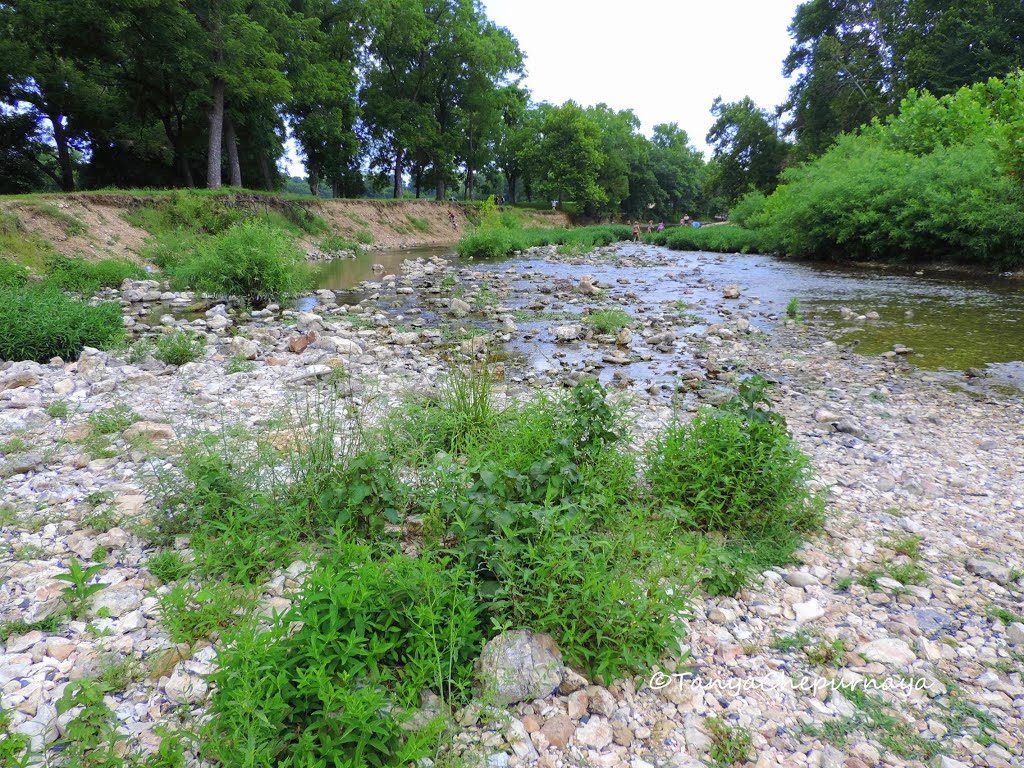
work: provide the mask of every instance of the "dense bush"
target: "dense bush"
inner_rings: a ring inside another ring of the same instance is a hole
[[[404,729],[423,690],[431,690],[454,701],[466,694],[483,641],[472,581],[461,569],[401,555],[377,556],[370,548],[349,546],[323,559],[307,577],[296,607],[277,621],[270,632],[261,634],[247,628],[236,634],[212,678],[216,691],[210,707],[214,716],[203,735],[203,755],[225,766],[306,765],[403,766],[427,756],[436,728]],[[288,631],[293,622],[300,622],[298,631]]]
[[[703,410],[688,424],[673,423],[648,448],[646,476],[652,493],[684,529],[714,536],[732,549],[738,571],[750,570],[783,561],[800,542],[801,534],[814,530],[821,523],[821,500],[811,494],[808,485],[810,463],[789,435],[781,416],[765,408],[764,381],[756,378],[745,383],[738,397],[722,410]],[[718,585],[742,583],[745,572],[731,580],[726,573],[718,577]]]
[[[110,259],[93,262],[89,262],[81,258],[58,256],[48,260],[46,266],[46,278],[48,282],[65,290],[78,293],[87,296],[104,287],[118,288],[125,279],[143,279],[146,274],[143,268],[136,264],[123,259]]]
[[[881,123],[877,121],[857,135],[845,135],[820,158],[786,171],[781,185],[766,202],[762,222],[766,239],[774,249],[798,256],[867,259],[950,259],[1000,268],[1024,265],[1024,153],[1018,139],[1024,123],[1024,73],[976,85],[941,99],[914,93],[903,102],[900,113]]]
[[[758,226],[765,207],[766,197],[761,191],[754,190],[741,197],[729,213],[729,221],[734,224],[745,229],[750,229]]]
[[[55,286],[45,285],[0,288],[0,360],[33,360],[43,363],[56,356],[69,360],[76,359],[83,347],[109,348],[121,344],[124,339],[124,325],[120,306],[113,303],[92,305],[69,297]]]
[[[303,255],[283,230],[258,221],[244,221],[219,234],[200,241],[194,253],[172,268],[174,282],[178,285],[214,295],[236,297],[253,306],[259,306],[293,296],[308,285],[309,275]]]

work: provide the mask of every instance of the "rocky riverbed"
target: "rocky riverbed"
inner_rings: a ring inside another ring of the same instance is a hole
[[[59,716],[55,705],[68,682],[117,668],[133,670],[123,688],[107,698],[131,744],[144,752],[156,749],[162,732],[201,717],[216,656],[212,645],[177,646],[159,620],[159,583],[145,566],[151,553],[133,531],[133,521],[148,516],[154,477],[173,462],[183,437],[238,422],[255,431],[281,431],[320,381],[340,382],[346,399],[370,412],[390,408],[405,391],[434,389],[456,354],[489,360],[507,398],[565,386],[587,375],[601,376],[628,405],[639,440],[673,418],[729,397],[741,376],[758,372],[777,384],[772,396],[829,494],[829,520],[792,567],[772,570],[734,598],[699,598],[685,628],[689,655],[629,681],[587,681],[568,669],[496,714],[471,706],[458,712],[455,748],[472,766],[693,766],[711,763],[715,717],[750,734],[757,766],[903,766],[934,760],[944,766],[1024,766],[1024,406],[1018,395],[959,391],[940,378],[913,368],[905,354],[861,357],[832,341],[825,330],[787,321],[748,284],[718,285],[701,268],[725,257],[622,246],[570,258],[543,248],[510,265],[455,265],[440,257],[406,261],[400,274],[361,285],[357,304],[351,295],[322,290],[302,311],[274,306],[243,316],[230,307],[167,291],[155,281],[127,284],[116,292],[132,335],[145,338],[188,327],[207,337],[203,358],[178,368],[143,353],[85,351],[79,360],[0,365],[0,474],[2,478],[0,622],[45,625],[5,637],[0,658],[0,689],[12,732],[27,734],[38,751],[59,741],[74,711]],[[102,563],[97,591],[83,620],[45,623],[64,608],[62,574],[72,556]],[[262,607],[268,612],[287,607],[305,566],[298,562],[265,584]],[[611,308],[629,313],[630,325],[614,332],[595,330],[592,315]],[[839,692],[840,682],[853,689],[886,684],[890,688],[865,704]]]

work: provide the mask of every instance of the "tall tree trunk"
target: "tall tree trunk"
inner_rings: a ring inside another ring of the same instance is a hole
[[[422,165],[417,164],[415,171],[415,195],[416,199],[420,199],[421,195],[421,191],[422,177],[423,174]]]
[[[320,178],[318,172],[313,169],[309,169],[308,174],[308,182],[311,193],[314,197],[319,197],[320,189]]]
[[[508,198],[510,204],[515,205],[516,201],[516,189],[518,178],[513,175],[507,175],[507,182],[509,193]]]
[[[209,115],[209,136],[207,178],[207,187],[211,189],[221,188],[222,182],[222,154],[224,119],[225,83],[219,76],[215,76],[212,82],[212,103]],[[214,60],[216,65],[224,64],[224,49],[218,48],[215,53]]]
[[[259,159],[259,165],[260,171],[263,181],[264,188],[268,191],[275,191],[275,180],[271,170],[270,164],[266,155],[261,152]]]
[[[57,147],[58,159],[61,175],[61,187],[63,191],[70,192],[74,191],[75,187],[74,172],[72,159],[70,154],[69,139],[65,128],[61,121],[61,115],[49,118],[53,128],[54,139]]]
[[[399,199],[402,195],[402,182],[403,160],[403,154],[401,150],[396,151],[394,174],[394,180],[393,195],[394,199]]]
[[[224,119],[224,129],[225,133],[224,138],[227,149],[230,172],[230,186],[237,188],[242,188],[242,179],[238,151],[237,135],[234,128],[233,122],[229,115],[225,112]]]
[[[446,197],[446,187],[445,180],[439,176],[436,186],[436,199],[439,201],[444,201]]]
[[[192,174],[184,148],[184,142],[182,136],[182,115],[177,116],[178,131],[176,134],[172,127],[170,115],[162,115],[161,120],[165,130],[165,134],[174,152],[175,167],[179,175],[180,183],[187,188],[194,188],[194,182]]]
[[[474,178],[474,173],[472,167],[467,164],[466,184],[465,197],[468,201],[473,199]]]

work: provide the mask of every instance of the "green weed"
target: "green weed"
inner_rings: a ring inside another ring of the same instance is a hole
[[[154,355],[157,359],[167,364],[179,366],[196,361],[202,358],[205,352],[206,342],[206,337],[193,331],[179,330],[170,334],[161,336],[156,343],[156,351]]]
[[[603,311],[593,312],[584,317],[584,322],[591,327],[599,334],[615,334],[632,322],[632,317],[627,313],[621,310],[601,310]]]

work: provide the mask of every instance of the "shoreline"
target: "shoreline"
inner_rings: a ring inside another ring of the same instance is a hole
[[[815,328],[778,326],[770,333],[754,333],[749,324],[762,313],[722,298],[731,320],[696,339],[675,335],[666,343],[707,391],[731,387],[740,371],[762,372],[778,383],[771,395],[798,444],[813,460],[816,487],[830,489],[825,530],[802,548],[793,567],[772,569],[735,597],[696,598],[687,627],[688,659],[666,659],[666,675],[690,666],[718,691],[674,684],[654,689],[651,673],[510,706],[505,721],[480,720],[472,710],[457,713],[460,746],[490,766],[692,767],[707,764],[712,737],[706,718],[719,717],[750,732],[758,766],[853,768],[917,765],[928,741],[949,752],[942,765],[1020,766],[1024,745],[1024,637],[992,617],[992,607],[1018,612],[1024,587],[1024,444],[1018,435],[1024,407],[1020,397],[957,393],[897,360],[861,357],[841,349]],[[85,352],[79,361],[58,365],[17,364],[0,367],[0,434],[19,437],[31,448],[2,463],[5,501],[15,504],[17,520],[3,526],[6,578],[0,597],[3,619],[38,619],[59,606],[61,583],[53,580],[69,556],[91,557],[101,546],[108,551],[98,602],[108,613],[60,629],[8,638],[0,662],[5,709],[16,709],[14,728],[41,741],[57,720],[54,704],[65,681],[100,670],[107,653],[143,660],[152,671],[115,698],[125,727],[145,750],[156,747],[155,724],[174,721],[179,706],[201,717],[215,660],[213,645],[178,649],[160,623],[146,549],[125,522],[103,531],[88,528],[90,499],[109,492],[110,507],[122,515],[147,514],[147,476],[174,455],[176,441],[195,429],[217,429],[229,411],[249,428],[265,432],[279,415],[291,413],[321,378],[343,369],[351,402],[393,408],[403,391],[437,386],[451,344],[434,331],[466,310],[436,290],[450,274],[466,287],[468,314],[498,322],[503,295],[493,307],[472,300],[495,286],[471,263],[445,267],[438,258],[406,261],[400,274],[376,280],[360,310],[327,301],[312,312],[290,311],[244,320],[211,310],[200,320],[210,339],[204,359],[177,368],[150,360],[128,365],[119,354]],[[864,684],[866,680],[911,677],[929,682],[890,701],[907,741],[904,757],[876,721],[839,692],[748,690],[729,696],[721,688],[770,673]],[[87,456],[89,415],[123,404],[144,418],[146,443],[113,436],[114,457]],[[704,401],[698,397],[677,405],[667,391],[634,387],[624,396],[639,439]],[[532,374],[505,362],[505,397],[563,388],[565,376]],[[284,609],[298,581],[289,568],[264,587],[262,609]],[[578,280],[592,260],[608,258],[617,248],[569,260],[577,280],[552,287],[552,298],[580,303]],[[642,357],[664,329],[654,314],[639,321],[628,349]],[[813,732],[825,722],[855,722],[861,722],[840,746]],[[957,699],[990,715],[994,730],[953,719]],[[157,321],[162,313],[144,299],[124,304],[133,324]],[[925,574],[921,583],[901,583],[890,574],[914,564]],[[235,357],[251,358],[253,370],[228,374],[224,366]],[[914,558],[891,547],[906,537],[921,537]],[[63,419],[48,416],[47,407],[61,399],[74,407]],[[592,338],[583,347],[598,357],[617,345]],[[293,339],[314,330],[315,338],[298,352],[290,348]],[[518,333],[507,326],[490,334],[495,345]],[[616,256],[627,263],[647,257],[634,249]],[[479,350],[470,337],[460,347],[475,358]],[[143,297],[157,288],[141,284],[129,288]],[[541,249],[530,258],[551,259],[554,249]],[[548,335],[560,321],[546,321]]]

